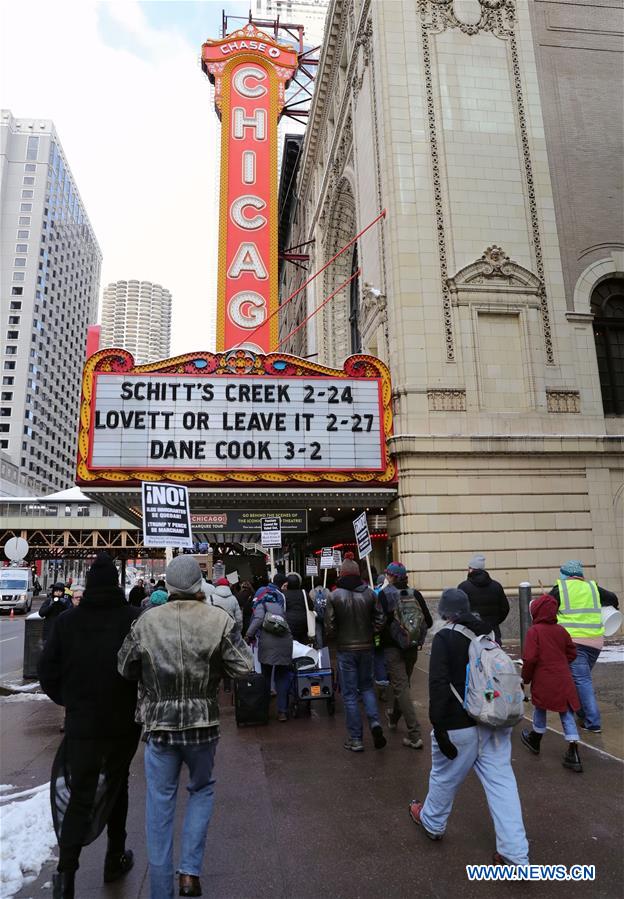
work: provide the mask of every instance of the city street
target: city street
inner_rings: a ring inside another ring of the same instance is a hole
[[[25,621],[25,616],[17,613],[12,619],[7,611],[0,615],[0,684],[21,676],[22,667]],[[37,610],[41,604],[39,600],[33,600],[33,611]]]
[[[236,729],[230,697],[221,695],[222,735],[217,756],[217,800],[204,860],[203,895],[227,899],[297,899],[335,897],[371,899],[409,896],[440,897],[459,892],[467,899],[479,896],[526,895],[527,885],[471,883],[466,879],[465,864],[490,862],[495,840],[483,793],[474,774],[461,787],[445,840],[430,843],[407,816],[408,801],[425,796],[430,762],[430,748],[418,753],[401,747],[402,730],[389,735],[386,750],[374,751],[369,740],[362,756],[343,751],[344,721],[340,702],[333,720],[321,709],[310,718],[261,728]],[[621,892],[623,858],[617,847],[623,824],[621,799],[624,776],[622,685],[624,664],[598,664],[595,677],[604,718],[604,734],[585,739],[580,749],[585,770],[581,776],[562,769],[563,738],[549,731],[539,760],[529,755],[519,742],[520,727],[515,728],[513,757],[530,845],[531,862],[539,864],[596,864],[596,883],[576,883],[570,896],[612,899]],[[60,736],[61,710],[48,701],[14,697],[0,700],[2,721],[1,782],[24,790],[46,783]],[[128,846],[135,851],[136,865],[124,881],[104,887],[101,877],[106,837],[84,849],[78,879],[78,896],[90,899],[145,899],[149,895],[145,839],[143,830],[144,782],[141,747],[132,767]],[[422,723],[427,719],[426,653],[421,657],[412,691]],[[55,862],[48,861],[37,879],[16,894],[21,899],[47,894]],[[532,883],[531,895],[539,899],[563,895],[558,883]],[[185,795],[181,789],[178,811],[178,838]],[[557,715],[548,722],[559,729]]]

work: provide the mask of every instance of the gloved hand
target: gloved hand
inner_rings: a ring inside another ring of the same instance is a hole
[[[457,749],[450,739],[447,731],[434,730],[434,736],[438,744],[440,750],[444,756],[451,760],[455,759],[458,755],[458,751]]]

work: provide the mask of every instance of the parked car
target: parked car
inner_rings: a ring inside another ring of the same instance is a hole
[[[0,569],[0,610],[7,609],[14,609],[24,614],[32,608],[33,587],[32,571],[28,568],[17,568],[9,567]]]

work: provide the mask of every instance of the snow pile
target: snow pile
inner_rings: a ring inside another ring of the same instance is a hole
[[[44,862],[52,857],[53,849],[57,846],[51,815],[48,783],[19,793],[8,794],[0,786],[0,862],[0,899],[8,899],[13,896],[24,886],[36,880]],[[28,796],[22,802],[16,798]]]
[[[0,701],[5,702],[18,702],[31,701],[48,700],[47,694],[41,693],[29,693],[23,692],[4,697],[0,697]]]

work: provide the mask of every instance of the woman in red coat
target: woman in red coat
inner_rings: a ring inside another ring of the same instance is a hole
[[[523,730],[521,736],[523,744],[534,754],[539,754],[541,738],[546,731],[546,710],[555,711],[559,713],[568,749],[563,760],[563,765],[577,772],[583,772],[578,750],[578,735],[574,712],[581,707],[569,665],[576,656],[576,647],[565,629],[557,623],[557,600],[549,595],[542,595],[531,603],[530,608],[533,624],[527,632],[523,654],[522,680],[526,683],[531,683],[531,696],[534,707],[532,731]]]

